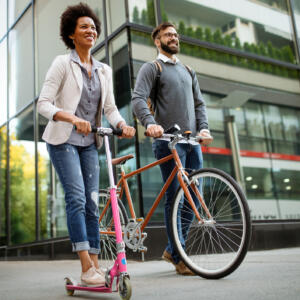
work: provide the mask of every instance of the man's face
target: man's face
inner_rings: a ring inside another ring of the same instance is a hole
[[[170,54],[177,54],[179,51],[179,37],[174,27],[168,27],[164,30],[161,30],[158,35],[158,38],[160,42],[161,49],[166,52]]]

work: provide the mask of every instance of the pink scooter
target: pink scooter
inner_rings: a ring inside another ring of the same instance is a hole
[[[127,270],[127,266],[125,250],[125,244],[123,241],[118,204],[116,193],[116,188],[114,180],[108,136],[115,135],[122,135],[122,130],[117,130],[109,128],[98,127],[91,130],[104,138],[105,149],[106,153],[108,173],[109,176],[111,204],[115,228],[116,240],[117,256],[113,266],[107,271],[105,277],[106,281],[105,286],[90,287],[79,284],[71,277],[65,277],[65,287],[68,295],[72,296],[76,290],[104,293],[110,293],[119,291],[119,294],[122,300],[130,300],[132,292],[130,280]]]

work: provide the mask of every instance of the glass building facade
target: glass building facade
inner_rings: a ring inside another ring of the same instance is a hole
[[[90,0],[84,1],[94,9],[102,23],[102,30],[97,43],[92,51],[95,58],[110,65],[113,69],[114,89],[117,105],[126,121],[137,128],[137,134],[134,140],[114,139],[113,152],[117,156],[133,153],[136,157],[125,165],[127,172],[154,161],[150,139],[144,136],[144,130],[134,117],[130,106],[131,94],[139,68],[145,62],[154,60],[157,53],[150,36],[153,27],[165,20],[175,24],[180,34],[181,46],[179,59],[196,71],[202,92],[206,101],[210,128],[215,140],[210,147],[203,147],[204,166],[220,168],[239,180],[246,193],[253,220],[293,220],[300,221],[300,86],[299,82],[300,22],[300,5],[298,0]],[[14,246],[67,236],[64,196],[62,188],[50,163],[45,144],[41,137],[47,121],[37,113],[36,104],[46,73],[54,57],[68,52],[59,37],[59,17],[66,7],[80,2],[72,0],[61,1],[55,0],[0,0],[0,225],[0,246]],[[154,168],[129,181],[136,212],[141,216],[146,214],[162,185],[159,168]],[[103,189],[108,185],[103,150],[99,150],[99,159],[101,166],[100,184]],[[152,219],[153,223],[163,223],[163,205],[160,205]],[[231,149],[236,144],[240,150],[236,158]]]

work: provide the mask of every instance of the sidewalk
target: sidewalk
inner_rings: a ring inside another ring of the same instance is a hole
[[[197,277],[183,277],[176,274],[172,265],[162,261],[137,262],[133,261],[128,261],[128,270],[131,277],[132,291],[132,300],[158,299],[163,300],[177,300],[220,299],[224,300],[247,299],[256,300],[260,299],[267,300],[285,299],[290,300],[300,300],[300,248],[291,248],[267,251],[249,252],[244,262],[234,273],[221,280],[208,280]],[[8,300],[63,299],[67,300],[72,298],[66,295],[64,287],[64,277],[70,275],[78,280],[80,271],[79,261],[73,260],[65,260],[61,261],[31,261],[0,262],[0,300]],[[76,291],[72,299],[97,299],[120,300],[119,293],[108,294],[90,293]]]

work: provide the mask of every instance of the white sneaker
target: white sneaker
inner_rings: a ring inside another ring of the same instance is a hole
[[[103,275],[99,274],[94,266],[93,266],[85,272],[82,272],[81,277],[81,282],[83,285],[94,286],[104,286],[105,284],[105,279]]]
[[[105,273],[107,273],[99,267],[99,268],[96,269],[96,272],[102,276],[105,277]]]

